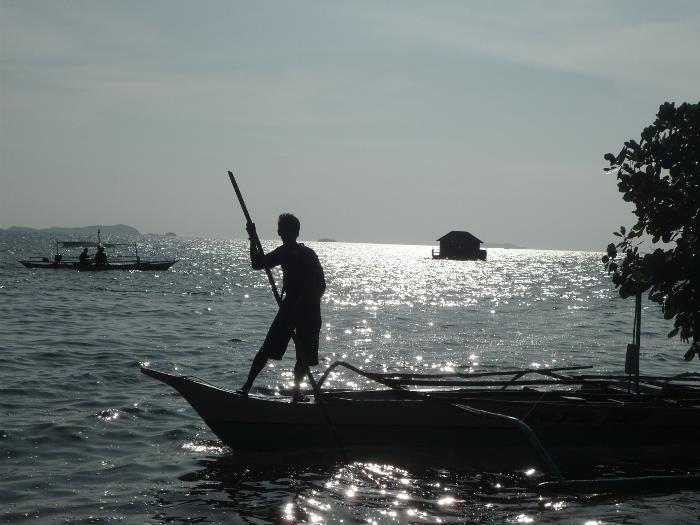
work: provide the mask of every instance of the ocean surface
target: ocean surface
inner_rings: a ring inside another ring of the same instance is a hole
[[[199,377],[224,388],[238,389],[277,309],[264,273],[250,270],[246,241],[148,237],[138,239],[142,258],[179,258],[170,271],[83,273],[65,270],[28,270],[15,261],[33,255],[50,256],[54,239],[45,235],[0,232],[0,523],[151,523],[344,523],[576,523],[581,524],[700,523],[700,501],[695,492],[544,497],[529,489],[521,472],[460,472],[441,469],[415,471],[403,466],[357,463],[320,467],[299,465],[255,466],[224,446],[174,390],[139,373],[139,364]],[[623,372],[625,347],[631,338],[634,301],[620,299],[603,270],[599,253],[562,251],[488,249],[488,262],[431,261],[430,246],[417,246],[310,242],[325,267],[328,287],[324,300],[320,371],[339,358],[368,370],[459,371],[495,371],[525,368],[591,365],[593,372]],[[645,302],[642,325],[641,372],[669,375],[698,369],[682,360],[686,345],[665,336],[672,326],[662,319],[657,306]],[[293,352],[264,370],[255,385],[272,389],[289,387],[293,362]],[[372,388],[365,379],[344,370],[328,386]],[[277,242],[263,242],[268,250]]]

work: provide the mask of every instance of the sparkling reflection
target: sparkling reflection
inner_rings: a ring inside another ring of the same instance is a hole
[[[163,521],[171,520],[166,508],[174,508],[182,517],[182,511],[197,509],[200,503],[220,509],[230,508],[241,519],[311,523],[385,523],[389,520],[410,523],[430,523],[499,522],[534,523],[535,517],[564,512],[568,507],[565,500],[544,500],[529,489],[532,485],[524,474],[455,473],[442,470],[412,472],[392,465],[373,463],[355,463],[322,470],[294,466],[257,470],[242,466],[234,454],[199,460],[200,470],[179,477],[185,484],[186,498],[174,494],[161,496]],[[188,518],[194,519],[201,514],[193,513]]]

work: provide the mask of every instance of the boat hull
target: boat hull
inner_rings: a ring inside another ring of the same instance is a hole
[[[570,403],[566,404],[542,402],[526,393],[515,391],[506,394],[478,393],[455,402],[441,399],[403,397],[401,392],[383,391],[332,393],[323,396],[325,412],[317,402],[292,404],[286,400],[244,396],[188,378],[142,368],[144,373],[171,385],[185,398],[209,427],[226,445],[250,458],[266,458],[272,461],[278,456],[303,454],[318,461],[338,459],[340,449],[351,460],[390,462],[401,465],[459,468],[527,468],[540,463],[539,457],[522,430],[508,422],[476,411],[496,412],[526,421],[560,468],[579,468],[604,463],[630,462],[657,465],[700,463],[695,444],[700,438],[700,409],[691,407],[631,406],[600,402]]]
[[[103,266],[96,266],[93,264],[81,264],[78,262],[65,262],[55,263],[48,261],[21,260],[20,263],[27,268],[40,269],[64,269],[93,272],[96,271],[133,270],[146,271],[160,271],[168,269],[177,262],[177,260],[159,261],[144,261],[138,262],[134,261],[118,262],[110,263]]]

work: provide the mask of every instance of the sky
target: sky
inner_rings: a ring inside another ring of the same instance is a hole
[[[449,230],[467,230],[488,243],[510,243],[530,248],[603,251],[619,227],[637,222],[617,191],[615,176],[603,174],[605,152],[619,152],[625,140],[637,139],[663,102],[699,102],[700,77],[700,1],[342,1],[82,0],[0,0],[0,228],[129,224],[144,233],[172,232],[191,237],[245,238],[244,219],[226,172],[234,171],[261,238],[275,239],[277,215],[288,210],[302,222],[301,239],[335,238],[340,241],[431,245]]]

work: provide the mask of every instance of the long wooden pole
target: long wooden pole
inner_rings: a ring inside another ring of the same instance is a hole
[[[636,348],[635,361],[635,366],[634,370],[635,374],[635,384],[636,392],[639,393],[639,375],[640,343],[641,341],[640,336],[641,330],[642,298],[642,294],[638,293],[635,298],[635,340]]]
[[[233,173],[228,171],[229,178],[233,186],[246,220],[247,225],[251,225],[254,224],[251,218]],[[281,305],[281,297],[279,293],[273,276],[269,268],[265,267],[264,269],[266,273],[276,301],[278,305]],[[262,255],[264,255],[264,251],[256,231],[255,234],[251,237],[251,241],[255,244],[257,251]]]
[[[341,457],[346,461],[348,460],[346,453],[338,436],[336,429],[324,404],[321,398],[321,392],[309,368],[307,372],[307,377],[313,389],[315,397],[328,423],[340,452]],[[234,189],[248,225],[254,224],[251,218],[238,185],[232,172],[228,171],[229,177]],[[264,267],[266,273],[278,306],[281,306],[281,299],[273,276],[269,268]],[[255,245],[261,256],[264,256],[264,251],[256,231],[251,240]],[[297,345],[296,334],[293,333],[292,336],[295,346]]]

